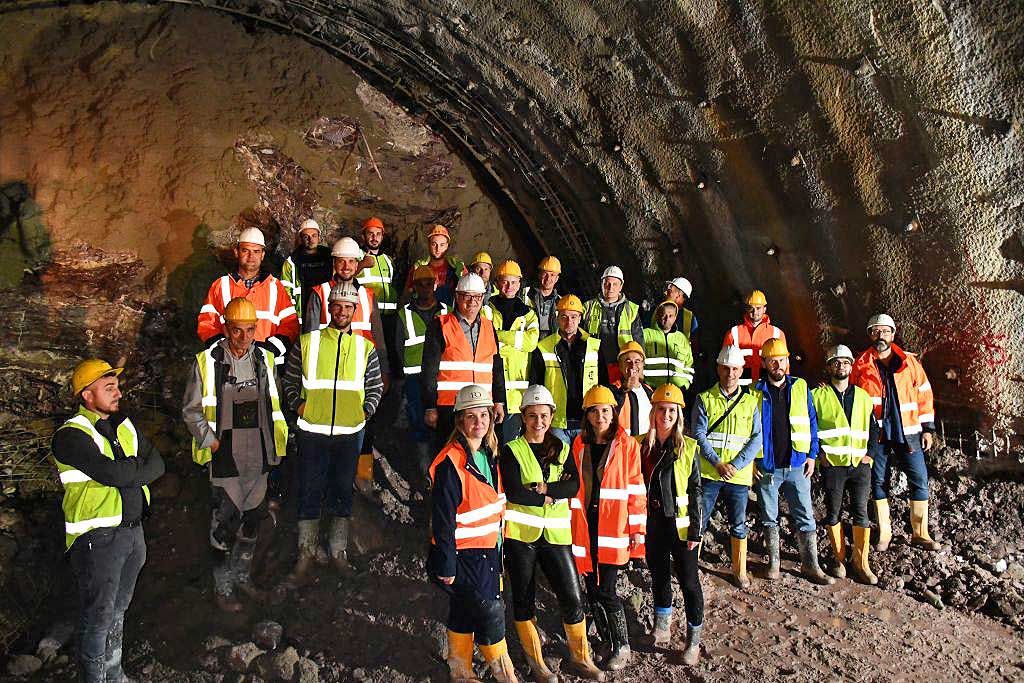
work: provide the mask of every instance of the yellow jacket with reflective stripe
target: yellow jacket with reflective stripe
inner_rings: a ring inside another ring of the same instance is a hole
[[[540,351],[544,364],[544,386],[551,392],[556,405],[556,409],[551,422],[551,428],[567,429],[566,405],[567,399],[567,386],[555,348],[562,339],[557,331],[539,342],[536,349]],[[583,372],[583,394],[599,383],[599,370],[598,365],[600,345],[600,339],[589,335],[581,329],[578,333],[582,335],[586,343]]]
[[[627,299],[621,306],[617,329],[617,340],[620,347],[633,340],[632,329],[633,321],[639,316],[639,305]],[[586,302],[581,325],[588,333],[594,336],[599,336],[603,310],[600,299],[592,299]]]
[[[394,314],[397,310],[398,290],[394,283],[395,273],[391,258],[385,254],[374,255],[368,254],[374,258],[374,265],[364,269],[357,274],[356,278],[359,284],[367,287],[373,291],[375,296],[377,305],[382,314]]]
[[[645,364],[644,381],[654,388],[669,383],[684,389],[689,387],[694,377],[692,350],[687,336],[677,330],[667,333],[657,328],[644,328]]]
[[[506,413],[511,414],[519,413],[523,393],[528,386],[530,354],[537,348],[539,337],[539,322],[535,311],[531,309],[513,320],[507,331],[503,329],[503,320],[500,312],[488,304],[481,309],[481,315],[493,323],[499,346],[499,354],[503,360],[506,396]]]
[[[554,545],[571,545],[570,499],[556,500],[552,505],[536,506],[522,505],[506,502],[504,536],[508,538],[524,542],[531,543],[539,539],[542,534],[547,542]],[[524,437],[518,437],[507,444],[519,465],[522,484],[528,485],[545,481],[551,483],[559,481],[569,452],[569,444],[563,444],[558,460],[550,466],[548,476],[544,479],[541,467]]]
[[[358,433],[365,425],[364,399],[365,395],[365,376],[370,354],[374,349],[373,342],[354,332],[343,333],[332,326],[303,334],[300,338],[303,370],[301,397],[305,402],[303,413],[297,420],[297,427],[303,431],[331,436]]]

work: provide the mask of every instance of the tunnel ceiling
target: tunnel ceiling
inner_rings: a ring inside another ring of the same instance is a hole
[[[523,241],[569,256],[577,277],[590,284],[607,261],[623,262],[631,279],[686,274],[696,284],[694,301],[711,346],[736,314],[739,293],[756,285],[768,292],[770,310],[804,358],[803,371],[819,370],[823,344],[865,345],[864,322],[876,310],[889,310],[901,325],[898,335],[909,349],[923,353],[939,398],[947,408],[976,409],[1004,424],[1024,417],[1024,327],[1014,314],[1024,292],[1021,108],[1024,98],[1024,11],[1017,0],[813,3],[680,1],[361,2],[204,0],[194,4],[295,33],[345,59],[377,86],[458,142],[514,208]],[[33,4],[6,0],[4,10]]]

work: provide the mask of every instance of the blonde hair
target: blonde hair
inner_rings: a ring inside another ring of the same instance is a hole
[[[498,441],[494,430],[495,416],[493,407],[487,407],[489,419],[488,431],[481,441],[481,445],[489,449],[492,455],[497,456],[498,448]],[[445,446],[453,444],[460,435],[466,438],[466,435],[461,426],[461,422],[465,414],[464,410],[456,413],[455,418],[455,426]]]
[[[670,435],[676,448],[680,447],[684,441],[685,430],[684,407],[674,403],[671,403],[677,407],[677,417],[675,425]],[[655,425],[655,412],[657,403],[652,403],[649,419],[650,428],[646,436],[643,440],[643,445],[645,452],[649,452],[654,447],[657,436],[657,429]]]

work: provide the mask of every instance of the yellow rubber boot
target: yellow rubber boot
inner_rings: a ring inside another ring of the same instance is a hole
[[[571,657],[568,668],[577,677],[587,680],[606,681],[605,675],[593,662],[587,635],[587,623],[585,619],[576,624],[563,624]]]
[[[910,500],[912,535],[912,545],[926,550],[935,551],[940,549],[941,545],[930,537],[928,529],[928,500],[918,501]]]
[[[527,659],[533,680],[539,683],[557,683],[558,678],[547,666],[543,657],[541,640],[533,619],[526,621],[515,621],[515,628]]]
[[[448,642],[448,652],[447,663],[450,669],[450,683],[480,683],[479,679],[474,676],[472,668],[472,663],[474,643],[472,633],[460,633],[448,630],[447,634]]]
[[[499,642],[491,645],[479,645],[480,649],[488,665],[495,680],[499,683],[519,683],[510,658],[508,654],[507,642],[504,639]]]
[[[750,587],[750,581],[747,574],[747,540],[731,537],[731,546],[732,568],[738,587],[745,589]]]
[[[889,503],[888,499],[876,499],[875,504],[879,528],[878,542],[875,549],[882,553],[887,550],[892,538],[892,530]]]
[[[877,577],[872,571],[869,564],[870,528],[853,526],[854,541],[853,564],[856,573],[862,582],[871,585],[876,585],[878,581]]]
[[[842,522],[826,527],[833,551],[835,560],[835,567],[831,573],[838,578],[845,578],[846,574],[844,563],[846,559],[846,547],[843,533]]]

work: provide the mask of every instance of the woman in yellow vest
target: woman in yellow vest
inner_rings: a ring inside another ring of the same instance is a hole
[[[427,575],[449,595],[449,612],[447,621],[448,663],[451,683],[468,683],[479,680],[473,674],[472,661],[475,641],[496,680],[502,683],[516,683],[517,679],[508,653],[505,635],[505,609],[501,594],[502,561],[501,526],[505,508],[505,496],[495,454],[497,449],[492,398],[488,389],[476,384],[469,384],[458,391],[455,403],[454,431],[431,465],[429,472],[432,483],[431,521],[431,546],[427,562]]]
[[[687,645],[682,658],[687,665],[698,663],[700,636],[703,624],[703,595],[698,573],[698,556],[702,525],[703,505],[699,451],[697,441],[684,434],[683,410],[685,403],[681,390],[673,384],[664,384],[652,394],[651,429],[641,440],[641,457],[648,499],[646,558],[651,573],[655,615],[652,639],[655,646],[668,647],[671,637],[672,612],[672,569],[684,594],[687,623]]]
[[[558,600],[571,655],[570,667],[573,673],[588,680],[604,680],[604,675],[591,661],[579,578],[571,550],[570,505],[579,488],[579,474],[567,445],[549,430],[555,406],[553,396],[544,386],[534,385],[524,391],[521,407],[525,433],[502,447],[499,461],[507,498],[504,533],[506,565],[512,585],[513,608],[516,630],[528,660],[534,680],[552,683],[559,679],[545,664],[536,623],[536,575],[539,567]]]

